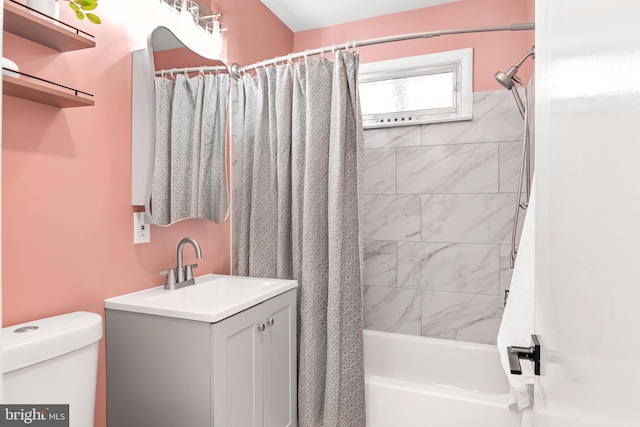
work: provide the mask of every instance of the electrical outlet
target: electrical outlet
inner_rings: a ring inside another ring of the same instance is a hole
[[[134,220],[133,243],[136,244],[142,243],[146,243],[150,242],[150,224],[145,222],[145,212],[134,212],[133,215]]]

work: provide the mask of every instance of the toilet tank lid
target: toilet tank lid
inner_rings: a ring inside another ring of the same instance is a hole
[[[37,320],[2,328],[2,362],[3,374],[56,357],[79,349],[89,345],[101,339],[102,335],[102,317],[95,313],[79,311]],[[17,329],[26,332],[16,332]]]

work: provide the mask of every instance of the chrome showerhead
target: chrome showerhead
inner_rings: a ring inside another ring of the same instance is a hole
[[[511,67],[505,72],[498,71],[494,76],[497,81],[508,90],[512,89],[514,85],[514,79],[521,65],[525,62],[528,57],[533,57],[535,53],[535,48],[525,54],[515,65]]]
[[[516,75],[520,67],[528,57],[533,57],[535,53],[535,48],[525,54],[515,65],[511,67],[505,72],[498,71],[494,76],[497,82],[507,89],[511,91],[513,95],[520,113],[524,119],[525,117],[525,106],[522,101],[515,85],[516,82],[524,88],[524,85],[520,79]]]
[[[508,69],[507,72],[503,72],[499,71],[494,75],[495,79],[504,87],[509,90],[514,86],[514,77],[518,71],[519,68],[514,66]]]

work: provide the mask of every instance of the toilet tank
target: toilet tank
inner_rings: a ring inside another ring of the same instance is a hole
[[[86,427],[94,425],[95,394],[96,390],[98,351],[99,340],[102,336],[102,317],[96,313],[82,312],[74,312],[2,328],[2,344],[4,395],[4,404],[69,404],[69,413],[70,427]]]

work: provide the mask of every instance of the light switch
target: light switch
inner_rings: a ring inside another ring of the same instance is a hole
[[[134,221],[133,219],[134,226],[134,230],[133,243],[136,244],[142,243],[146,243],[150,242],[150,224],[145,222],[145,212],[133,212]]]

